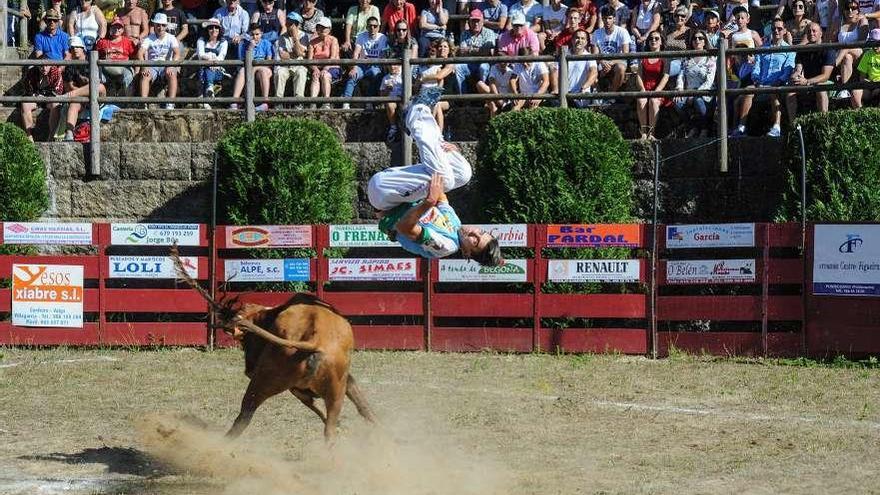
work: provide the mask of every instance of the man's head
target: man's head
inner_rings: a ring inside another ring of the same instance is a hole
[[[785,24],[781,17],[775,17],[773,20],[771,25],[772,39],[773,44],[778,44],[784,39],[786,32]]]
[[[811,22],[807,30],[807,39],[810,44],[818,44],[822,42],[822,29],[818,22]]]
[[[45,14],[44,19],[46,23],[46,29],[53,33],[58,29],[61,17],[59,11],[51,9]]]
[[[366,9],[371,4],[371,0],[358,0],[358,3],[361,9]]]
[[[173,8],[173,0],[162,0],[162,4],[164,9],[167,10]]]
[[[110,39],[115,40],[119,38],[123,35],[124,31],[124,25],[121,19],[117,18],[109,25],[108,31],[108,35]]]
[[[399,10],[403,10],[405,6],[406,2],[406,0],[392,0],[392,4]]]
[[[511,34],[515,37],[519,37],[523,35],[525,31],[527,22],[525,16],[519,12],[515,12],[511,17]]]
[[[713,33],[719,28],[720,24],[720,18],[719,14],[716,10],[712,9],[706,9],[704,18],[704,22],[706,30]]]
[[[138,3],[138,0],[126,0],[125,3],[125,5],[129,10],[132,9],[136,8]]]
[[[155,13],[151,21],[153,28],[155,34],[160,37],[166,32],[168,20],[166,14],[162,13]]]
[[[263,7],[265,12],[271,13],[274,8],[275,4],[275,0],[261,0],[261,3]]]
[[[603,24],[603,26],[607,31],[611,31],[615,25],[615,14],[613,9],[607,5],[602,8],[600,13]]]
[[[240,2],[240,0],[228,0],[227,2],[227,6],[228,10],[230,13],[234,13],[239,6]]]
[[[289,34],[294,34],[299,28],[302,24],[303,20],[300,14],[292,11],[287,14],[286,20],[286,24],[287,28]]]
[[[370,16],[367,21],[367,31],[372,38],[376,37],[380,34],[379,31],[381,24],[379,19],[374,16]]]
[[[580,11],[576,9],[568,9],[567,12],[566,28],[572,31],[572,32],[579,27],[582,15]]]
[[[463,226],[458,229],[458,234],[460,249],[462,254],[465,258],[472,259],[482,265],[487,266],[499,266],[504,263],[498,241],[490,234],[477,227],[471,226]]]
[[[585,29],[579,28],[574,32],[570,41],[570,45],[573,53],[578,54],[582,54],[586,51],[589,44],[589,33]]]
[[[468,23],[468,27],[471,33],[476,34],[481,32],[483,26],[483,22],[484,18],[482,11],[478,9],[472,9],[469,15]]]

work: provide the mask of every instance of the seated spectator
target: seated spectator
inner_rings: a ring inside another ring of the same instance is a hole
[[[406,23],[410,36],[415,37],[415,32],[417,28],[417,22],[418,18],[414,4],[404,0],[389,0],[382,13],[382,23],[384,27],[383,31],[389,36],[394,35],[390,31],[400,20]]]
[[[530,48],[532,53],[538,53],[540,48],[538,39],[536,33],[528,28],[525,17],[520,13],[511,15],[510,20],[511,28],[500,35],[498,42],[498,49],[501,53],[512,56],[517,54],[521,48],[525,47]]]
[[[401,98],[403,89],[402,68],[399,64],[389,66],[389,73],[384,76],[380,86],[380,95],[386,97]],[[389,123],[389,127],[386,136],[386,142],[390,144],[399,140],[400,135],[397,123],[396,112],[399,105],[395,102],[387,102],[385,105],[386,116]]]
[[[92,0],[80,0],[80,4],[79,8],[69,14],[67,22],[67,31],[70,36],[77,36],[85,43],[86,51],[91,51],[98,39],[105,37],[107,28],[106,21],[103,13],[98,7],[93,4]]]
[[[591,34],[600,27],[601,23],[599,19],[599,9],[596,3],[591,0],[572,0],[568,10],[574,9],[581,13],[581,26]]]
[[[462,33],[458,52],[458,56],[482,56],[494,54],[497,37],[495,32],[483,26],[483,12],[478,9],[473,9],[470,13],[468,21],[468,29]],[[469,79],[475,79],[475,84],[482,84],[484,90],[489,89],[485,84],[490,69],[489,62],[482,63],[462,63],[456,65],[456,82],[458,93],[463,94],[469,92]]]
[[[297,11],[303,19],[301,30],[307,33],[310,37],[314,37],[317,33],[317,25],[319,20],[325,18],[323,10],[318,8],[315,0],[304,0],[302,7]]]
[[[367,59],[380,59],[388,48],[387,37],[380,30],[380,21],[376,16],[368,20],[368,31],[358,35],[352,59],[356,60]],[[343,92],[343,97],[352,97],[359,82],[364,78],[367,82],[366,96],[377,96],[383,76],[382,68],[377,65],[366,66],[354,65],[349,71],[347,80]],[[343,108],[349,108],[349,103],[343,103]]]
[[[749,28],[750,16],[747,7],[738,6],[733,11],[733,16],[736,26],[734,30],[726,26],[721,32],[728,37],[730,46],[741,45],[750,48],[758,47],[762,45],[762,40],[760,34],[754,31]]]
[[[424,56],[428,51],[433,42],[440,38],[445,38],[449,14],[447,10],[442,7],[441,0],[428,0],[428,8],[422,10],[419,20],[420,35],[419,42],[419,50],[420,56]]]
[[[64,96],[71,97],[89,96],[89,77],[90,73],[88,64],[83,65],[77,65],[67,66],[64,71],[63,76],[65,93]],[[74,130],[78,122],[79,113],[82,107],[82,103],[67,103],[66,127],[64,137],[65,141],[74,141]],[[70,51],[72,60],[87,61],[84,42],[78,37],[74,36],[70,38]],[[98,93],[103,96],[105,92],[104,84],[98,84]]]
[[[674,23],[672,27],[664,30],[664,51],[681,51],[687,49],[688,41],[692,34],[692,30],[687,24],[690,16],[688,7],[678,6],[674,13]],[[680,71],[682,59],[668,59],[669,61],[667,68],[669,76],[673,78],[677,77]]]
[[[852,0],[843,6],[844,16],[841,20],[838,27],[831,33],[831,39],[841,43],[855,43],[866,39],[868,32],[868,21],[860,15],[858,1]],[[838,50],[836,55],[835,64],[839,77],[839,82],[845,84],[849,82],[862,54],[862,48],[847,48]],[[852,98],[850,92],[844,89],[838,92],[836,97],[840,99]]]
[[[576,61],[568,61],[569,93],[592,93],[598,79],[598,66],[595,60],[580,60]],[[571,55],[585,55],[590,53],[589,46],[589,34],[583,29],[578,29],[575,33],[571,40]],[[573,106],[581,108],[591,105],[592,101],[584,99],[574,99]]]
[[[44,16],[46,28],[35,36],[32,59],[62,60],[68,57],[69,35],[59,28],[61,17],[57,11],[49,9]],[[60,96],[64,91],[61,66],[33,66],[27,70],[24,82],[24,96]],[[32,113],[36,109],[38,104],[33,102],[26,102],[21,104],[22,126],[28,136],[32,141],[35,124]],[[60,103],[45,103],[45,108],[49,109],[49,122],[50,136],[54,133],[60,119]]]
[[[630,30],[636,49],[640,51],[645,49],[646,45],[646,38],[648,34],[661,28],[661,6],[659,0],[641,0],[631,16]]]
[[[224,38],[228,43],[227,56],[237,56],[239,51],[239,46],[241,42],[246,36],[248,28],[250,24],[250,16],[240,5],[240,0],[228,0],[226,6],[220,8],[215,11],[212,17],[219,20],[222,30]]]
[[[788,84],[795,86],[831,85],[830,78],[833,72],[836,56],[835,51],[830,49],[823,50],[798,52],[795,61],[795,69]],[[807,35],[807,45],[822,44],[822,30],[818,23],[811,22]],[[793,122],[796,116],[798,95],[790,92],[786,97],[786,106],[789,122]],[[815,92],[817,108],[822,113],[828,112],[828,91]]]
[[[268,60],[274,60],[276,57],[274,45],[262,36],[263,34],[259,24],[252,24],[249,29],[249,38],[239,45],[239,52],[238,56],[240,60],[244,60],[248,50],[253,51],[253,61]],[[268,102],[266,101],[269,97],[270,91],[270,84],[272,76],[272,67],[262,65],[260,66],[254,66],[254,78],[259,82],[261,94],[265,102],[255,107],[256,111],[264,111],[268,110]],[[245,82],[245,68],[241,67],[238,71],[234,85],[233,94],[233,98],[239,98],[244,88]],[[232,104],[230,108],[234,109],[238,108],[236,104]]]
[[[363,32],[367,32],[367,28],[368,20],[373,17],[381,20],[381,14],[377,6],[371,4],[371,0],[358,0],[357,5],[354,5],[349,8],[345,17],[345,32],[343,42],[340,48],[344,57],[352,53],[357,36]]]
[[[703,26],[709,38],[709,45],[716,47],[719,46],[721,38],[721,25],[719,13],[714,9],[705,9],[704,22]]]
[[[309,43],[309,35],[300,29],[303,20],[297,12],[290,12],[287,16],[285,33],[278,39],[277,53],[279,60],[302,60],[307,56]],[[280,65],[275,68],[275,81],[276,97],[284,97],[286,87],[288,79],[292,79],[293,87],[293,96],[300,98],[305,97],[305,87],[307,76],[307,68],[302,65]],[[296,109],[302,108],[302,104],[295,104]]]
[[[880,83],[880,28],[875,28],[870,31],[867,39],[867,46],[857,67],[861,80],[876,83]],[[862,90],[853,90],[853,108],[861,108],[863,104],[863,100],[869,100],[877,96],[880,92],[880,88]]]
[[[110,24],[108,37],[100,39],[97,43],[96,48],[99,53],[100,58],[105,60],[128,61],[137,53],[137,49],[129,37],[124,35],[124,26],[121,20],[117,19]],[[104,82],[112,81],[122,88],[124,95],[130,95],[134,74],[133,68],[124,66],[102,66],[101,69]]]
[[[137,0],[125,0],[123,8],[116,11],[116,19],[121,20],[123,23],[126,36],[138,47],[142,40],[150,34],[149,21],[149,17],[146,11],[137,5]]]
[[[418,78],[419,88],[419,92],[434,88],[444,88],[444,82],[448,76],[454,73],[455,69],[455,63],[449,63],[440,65],[431,65],[420,69]],[[433,42],[427,55],[430,58],[449,58],[452,54],[453,49],[448,40],[444,38],[440,38]],[[438,101],[433,110],[434,116],[439,128],[442,130],[447,141],[451,140],[449,136],[449,131],[444,129],[445,123],[444,112],[449,109],[449,101]]]
[[[197,40],[196,51],[198,60],[218,61],[227,59],[228,42],[223,36],[222,27],[219,20],[211,18],[202,25],[204,35]],[[223,66],[202,66],[199,72],[199,77],[201,84],[200,96],[207,98],[214,98],[216,94],[215,86],[219,84],[228,74]],[[203,108],[211,109],[210,104],[204,103]]]
[[[562,48],[566,46],[570,46],[571,40],[575,32],[580,29],[583,29],[581,25],[582,14],[579,10],[569,8],[566,13],[566,23],[564,29],[555,38],[553,42],[554,46],[554,52],[553,54],[558,56]]]
[[[601,15],[603,27],[596,30],[593,36],[595,48],[598,53],[609,54],[629,53],[630,39],[628,32],[623,28],[615,24],[614,11],[606,5],[602,10]],[[623,83],[627,65],[624,60],[604,59],[599,62],[599,79],[610,79],[609,91],[619,91]]]
[[[525,95],[541,95],[546,94],[550,84],[549,77],[549,70],[546,63],[540,61],[536,62],[530,62],[526,61],[515,65],[514,70],[517,76],[517,84],[520,94]],[[537,108],[541,104],[542,100],[538,99],[520,99],[515,102],[513,110]],[[524,47],[519,50],[518,55],[523,56],[531,56],[535,53],[528,47]]]
[[[806,0],[795,0],[792,5],[793,11],[793,15],[786,23],[786,32],[788,33],[786,41],[789,45],[798,45],[806,43],[807,36],[806,35],[811,20],[806,13],[807,5]]]
[[[152,19],[153,33],[142,41],[138,54],[138,60],[149,61],[181,60],[181,51],[179,42],[175,37],[166,32],[167,19],[164,14],[156,13]],[[164,79],[167,83],[167,98],[176,98],[178,86],[178,67],[162,66],[142,66],[140,73],[140,96],[145,98],[149,95],[151,84],[155,81],[160,81]],[[164,109],[174,109],[174,103],[168,103],[164,105]]]
[[[307,58],[311,60],[339,59],[339,44],[337,39],[329,33],[332,25],[330,18],[322,17],[316,25],[317,35],[310,41]],[[330,65],[318,66],[311,66],[311,80],[310,97],[317,97],[320,91],[325,98],[330,97],[332,83],[340,79],[340,67],[336,65]],[[330,108],[330,103],[325,103],[322,108]]]
[[[493,65],[489,72],[487,80],[487,84],[490,94],[515,94],[519,93],[518,86],[518,76],[512,65],[507,62],[500,61]],[[489,116],[492,117],[502,112],[514,109],[514,101],[507,99],[486,100],[486,106],[489,112]]]
[[[273,44],[277,41],[285,25],[285,17],[283,9],[276,7],[276,0],[260,0],[261,7],[252,17],[252,24],[258,24],[261,29],[263,38]]]
[[[795,67],[795,52],[779,52],[755,55],[750,80],[754,87],[779,87],[787,84]],[[754,95],[740,95],[734,103],[734,117],[739,123],[731,134],[734,137],[746,135],[746,126]],[[778,138],[781,134],[781,107],[779,97],[774,94],[768,94],[771,104],[771,115],[773,123],[768,136]],[[790,46],[785,40],[786,32],[784,22],[781,18],[776,18],[772,23],[772,39],[763,46]]]
[[[506,30],[509,14],[508,6],[499,0],[486,0],[480,7],[483,17],[483,21],[484,27],[493,31],[497,35]]]
[[[183,10],[175,7],[174,0],[162,0],[162,8],[156,11],[165,14],[168,20],[167,32],[176,38],[182,47],[185,39],[189,33],[189,28],[186,15]]]
[[[636,74],[636,84],[639,91],[661,91],[665,90],[670,78],[667,67],[670,59],[654,58],[644,58],[639,60],[639,68]],[[640,139],[656,140],[654,132],[660,108],[670,100],[663,98],[636,98],[636,106],[640,127]],[[646,38],[647,45],[644,51],[650,53],[658,53],[664,51],[664,38],[659,31],[651,31]]]
[[[543,7],[540,1],[534,0],[518,0],[511,4],[508,9],[510,18],[518,14],[523,16],[526,21],[526,26],[537,34],[542,31],[541,17],[543,13]]]
[[[714,56],[699,56],[686,58],[683,62],[676,83],[676,90],[711,90],[715,85],[716,64]],[[675,98],[676,108],[683,113],[688,107],[692,107],[690,114],[690,128],[686,137],[693,137],[697,135],[704,136],[709,134],[709,124],[712,118],[714,98],[710,96],[689,96]],[[708,37],[704,31],[697,29],[690,41],[689,50],[705,50],[713,47],[707,46]]]
[[[396,23],[393,35],[390,37],[387,57],[392,58],[403,58],[404,51],[409,51],[412,58],[418,57],[418,44],[413,37],[406,21],[401,20]]]
[[[568,7],[559,0],[550,0],[548,4],[544,6],[541,16],[542,24],[542,30],[538,34],[541,53],[547,52],[549,47],[551,53],[555,53],[555,46],[554,41],[567,26],[568,12]]]

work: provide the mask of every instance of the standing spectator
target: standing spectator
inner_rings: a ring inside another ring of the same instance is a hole
[[[167,32],[175,37],[181,45],[189,33],[189,29],[186,15],[184,11],[174,6],[174,0],[162,0],[162,9],[156,11],[166,15],[168,21]]]
[[[592,93],[598,79],[598,66],[595,60],[580,60],[576,61],[568,61],[569,93]],[[583,29],[578,29],[571,39],[571,53],[574,55],[585,55],[589,53],[589,34]],[[576,107],[582,108],[588,106],[591,102],[585,99],[578,99],[573,102]]]
[[[546,63],[540,61],[536,62],[525,61],[515,65],[514,71],[517,75],[517,84],[521,94],[526,95],[541,95],[546,94],[550,84],[549,75],[549,70]],[[537,108],[543,100],[537,99],[524,100],[522,99],[515,102],[513,110]],[[523,47],[519,49],[518,55],[523,56],[531,56],[535,53],[528,47]]]
[[[520,13],[511,15],[510,20],[511,28],[500,35],[498,42],[498,48],[500,52],[512,56],[517,54],[520,48],[525,47],[530,48],[532,53],[538,53],[540,47],[537,34],[526,26],[526,18]]]
[[[412,36],[407,23],[405,20],[399,20],[394,27],[394,32],[389,41],[389,48],[387,56],[390,58],[402,58],[405,51],[409,51],[412,58],[417,57],[418,51],[418,44]]]
[[[440,65],[431,65],[422,69],[419,74],[419,79],[420,93],[429,90],[434,91],[443,88],[445,79],[455,71],[455,64],[449,63]],[[447,39],[443,38],[439,38],[432,43],[428,55],[429,58],[449,58],[452,53],[452,47]],[[439,128],[443,130],[445,125],[444,112],[449,109],[449,101],[438,101],[433,110],[433,114]],[[451,140],[447,129],[442,132],[447,141]]]
[[[273,44],[277,41],[285,23],[284,11],[276,6],[276,0],[261,0],[261,9],[252,16],[252,24],[258,24],[262,30],[262,38]]]
[[[138,54],[138,60],[147,61],[180,60],[181,56],[180,44],[175,37],[166,32],[167,18],[163,13],[156,13],[151,21],[154,33],[142,41]],[[146,98],[149,94],[152,82],[165,79],[167,83],[167,98],[175,98],[177,93],[179,68],[167,66],[142,66],[140,74],[140,96]],[[174,103],[168,103],[164,105],[164,109],[174,109]]]
[[[332,24],[330,18],[322,17],[316,25],[317,35],[310,42],[308,52],[308,59],[316,60],[339,59],[339,44],[337,39],[330,34]],[[340,79],[340,67],[336,65],[325,65],[323,66],[312,66],[310,97],[318,97],[319,90],[325,98],[331,96],[331,84]],[[330,103],[325,103],[322,108],[330,108]]]
[[[500,61],[493,65],[490,70],[487,82],[490,94],[518,94],[518,79],[517,74],[509,63]],[[490,117],[507,110],[512,110],[514,105],[513,101],[506,99],[486,100],[486,106],[489,112]]]
[[[276,56],[273,44],[263,37],[262,29],[255,23],[250,26],[248,39],[239,45],[239,59],[244,60],[248,50],[253,51],[253,61],[268,60],[274,60]],[[270,84],[272,76],[272,67],[263,65],[253,67],[253,77],[259,82],[261,94],[264,100],[262,104],[255,106],[256,111],[268,111],[268,100],[270,92]],[[245,68],[241,67],[238,71],[234,85],[233,94],[234,99],[240,97],[245,85]],[[233,103],[230,108],[237,109],[237,104]]]
[[[35,36],[32,59],[64,60],[67,56],[67,49],[69,45],[69,35],[58,27],[62,16],[57,11],[50,9],[45,13],[44,18],[47,27]],[[64,93],[61,66],[31,66],[26,73],[25,84],[25,94],[32,96],[58,96]],[[33,132],[35,124],[32,114],[38,103],[26,102],[21,104],[22,125],[29,138],[33,140]],[[50,136],[54,133],[60,119],[60,103],[47,103],[45,107],[49,109],[49,122]]]
[[[858,1],[852,0],[844,6],[844,17],[840,22],[839,27],[832,32],[831,39],[841,43],[854,43],[867,38],[868,30],[868,21],[860,15]],[[835,63],[841,83],[845,84],[849,82],[862,54],[862,50],[858,48],[848,48],[837,51]],[[838,92],[836,97],[840,99],[846,99],[851,97],[850,91],[844,89]]]
[[[806,35],[811,21],[806,12],[807,5],[805,0],[795,0],[792,5],[793,11],[792,17],[786,22],[787,42],[791,45],[796,45],[805,44],[807,39]]]
[[[795,52],[780,52],[756,55],[750,79],[755,87],[777,87],[785,85],[789,80],[795,67]],[[739,124],[731,134],[735,137],[746,135],[746,126],[754,95],[742,95],[734,102],[734,112]],[[773,124],[767,136],[778,138],[781,134],[781,105],[778,96],[774,94],[769,94]],[[785,40],[786,31],[784,23],[781,18],[776,18],[772,23],[772,39],[763,46],[790,46]]]
[[[630,37],[625,29],[615,24],[614,11],[606,5],[601,12],[603,27],[595,31],[594,36],[595,49],[601,54],[610,54],[629,53]],[[618,91],[623,84],[627,63],[623,60],[604,59],[599,62],[599,77],[610,79],[609,91]]]
[[[709,38],[709,44],[716,47],[719,46],[721,38],[721,26],[719,13],[714,9],[706,9],[704,12],[704,28]]]
[[[676,90],[711,90],[714,86],[716,69],[715,56],[698,56],[684,59],[680,72],[677,77]],[[693,107],[691,114],[691,127],[686,137],[703,136],[708,135],[708,126],[712,116],[714,99],[710,96],[690,96],[675,98],[676,106],[681,113],[687,107]],[[691,38],[689,50],[706,50],[712,47],[707,44],[708,38],[705,31],[697,30]]]
[[[526,20],[526,24],[530,29],[536,33],[541,32],[541,17],[543,13],[543,7],[541,3],[535,0],[517,0],[516,2],[509,6],[509,17],[512,17],[518,14],[523,16]]]
[[[663,91],[668,83],[670,77],[667,69],[668,59],[650,57],[639,60],[639,69],[636,74],[636,83],[639,91]],[[667,100],[663,98],[636,98],[636,105],[640,127],[640,138],[654,140],[655,136],[654,132],[660,108]],[[658,53],[664,51],[664,41],[660,31],[651,31],[646,38],[647,44],[644,51],[650,53]]]
[[[302,7],[298,10],[303,19],[303,23],[301,29],[307,33],[310,37],[314,37],[317,33],[317,24],[319,20],[324,18],[325,15],[322,9],[318,8],[315,0],[304,0]]]
[[[358,3],[348,9],[345,19],[345,33],[343,42],[341,46],[341,51],[345,54],[351,54],[357,37],[361,33],[367,31],[368,20],[373,17],[380,18],[379,8],[371,4],[371,0],[358,0]]]
[[[380,30],[380,22],[378,17],[371,17],[367,22],[368,31],[358,35],[352,59],[379,59],[388,49],[387,37]],[[355,65],[349,70],[348,77],[343,92],[343,97],[352,97],[355,89],[362,78],[367,80],[366,96],[377,96],[383,75],[382,68],[377,65],[365,66]],[[343,108],[349,108],[349,103],[343,103]]]
[[[591,34],[600,27],[599,14],[599,10],[595,2],[591,0],[573,0],[568,10],[574,9],[580,11],[581,15],[581,26]]]
[[[390,31],[392,27],[397,25],[398,21],[403,20],[406,24],[411,36],[415,38],[416,23],[418,18],[415,7],[413,4],[405,0],[390,0],[382,12],[382,23],[385,27],[384,31],[389,35],[394,35]]]
[[[483,23],[485,27],[499,34],[506,29],[508,18],[508,7],[499,0],[486,0],[480,8],[483,15]]]
[[[870,30],[867,41],[868,45],[857,67],[863,81],[876,83],[880,83],[880,27]],[[853,108],[861,108],[863,103],[863,99],[868,100],[872,99],[880,90],[875,89],[857,90],[853,90]]]
[[[217,61],[226,59],[228,47],[228,42],[223,36],[222,27],[219,20],[212,18],[203,24],[204,35],[198,39],[196,47],[197,58],[200,60]],[[201,86],[201,96],[205,98],[215,98],[215,85],[219,84],[228,74],[222,66],[202,66],[199,71]],[[205,102],[204,108],[211,108],[209,104]]]
[[[449,17],[448,12],[442,5],[441,0],[428,0],[428,8],[422,10],[419,20],[420,33],[419,44],[419,52],[422,56],[427,53],[434,40],[445,37]]]
[[[795,63],[795,69],[790,80],[790,84],[796,86],[810,86],[832,84],[829,80],[833,72],[836,56],[834,50],[825,49],[816,51],[797,52]],[[808,28],[807,45],[821,44],[823,32],[818,23],[812,22]],[[797,105],[798,95],[790,92],[786,97],[786,105],[789,122],[792,123],[797,113]],[[820,112],[824,113],[828,111],[828,94],[825,90],[815,93],[817,108]]]
[[[562,31],[566,27],[566,23],[568,7],[559,0],[550,0],[548,4],[544,6],[541,16],[542,24],[542,30],[538,35],[542,54],[547,51],[547,47],[555,48],[554,42],[556,38]]]
[[[497,39],[495,32],[483,26],[483,12],[478,9],[473,9],[470,13],[468,21],[468,29],[463,33],[458,52],[459,56],[484,56],[493,54]],[[457,64],[455,76],[459,95],[468,92],[468,79],[475,78],[478,84],[486,81],[490,68],[489,63],[465,63]]]
[[[239,49],[239,45],[247,33],[250,22],[250,16],[244,9],[240,7],[240,0],[227,0],[226,7],[221,7],[214,12],[213,17],[218,19],[221,25],[224,38],[228,43],[227,56],[232,55],[237,56]]]
[[[137,49],[131,39],[124,35],[124,24],[118,18],[110,24],[108,37],[102,39],[97,42],[96,47],[101,59],[107,60],[122,61],[130,60],[137,51]],[[115,82],[120,83],[125,95],[130,95],[134,75],[132,67],[120,66],[102,66],[102,72],[105,82],[111,80]]]
[[[646,38],[648,33],[659,30],[661,26],[661,7],[658,0],[641,0],[635,10],[634,15],[631,16],[631,23],[630,30],[637,50],[643,50],[646,45]]]
[[[67,30],[69,35],[79,37],[85,45],[87,51],[91,51],[98,39],[102,38],[106,36],[107,25],[102,10],[93,4],[92,0],[80,0],[80,7],[69,14],[67,24]]]
[[[308,52],[309,40],[308,34],[300,30],[302,19],[299,13],[291,12],[287,15],[286,32],[279,37],[277,55],[280,60],[301,60],[305,58]],[[307,70],[305,66],[299,65],[284,65],[275,67],[275,81],[276,97],[284,97],[286,86],[288,79],[292,79],[293,87],[293,96],[300,98],[305,97],[305,85],[307,77]],[[295,108],[302,108],[302,104],[296,104]]]
[[[67,66],[64,71],[63,76],[65,93],[64,96],[71,97],[80,97],[89,95],[89,77],[90,73],[88,64],[78,65]],[[64,137],[64,141],[73,141],[79,113],[82,107],[82,103],[74,103],[72,102],[67,104],[66,127]],[[84,42],[77,36],[70,37],[71,60],[87,61]],[[98,92],[102,97],[105,93],[105,89],[103,84],[98,84]]]
[[[380,95],[385,97],[402,98],[402,70],[401,65],[395,64],[389,67],[389,72],[383,79],[380,88]],[[387,102],[385,105],[386,116],[389,123],[389,127],[386,134],[386,143],[390,144],[399,140],[399,129],[397,125],[396,113],[398,104],[395,102]]]
[[[149,18],[147,12],[142,8],[137,5],[137,0],[125,0],[124,8],[117,10],[116,19],[122,20],[124,27],[126,36],[138,47],[142,40],[149,35]]]

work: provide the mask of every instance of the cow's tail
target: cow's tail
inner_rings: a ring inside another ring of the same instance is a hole
[[[346,396],[354,403],[359,414],[371,423],[377,423],[377,420],[365,397],[356,382],[353,376],[349,374],[347,379]]]

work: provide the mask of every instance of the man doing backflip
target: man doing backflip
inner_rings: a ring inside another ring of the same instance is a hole
[[[441,131],[432,114],[432,107],[440,96],[440,90],[431,88],[421,92],[404,112],[405,127],[417,145],[422,163],[389,168],[375,174],[370,180],[368,187],[368,199],[380,216],[379,228],[408,251],[427,258],[439,258],[449,256],[460,250],[463,256],[486,266],[499,266],[503,263],[497,239],[477,227],[463,226],[455,211],[448,203],[445,193],[468,183],[472,175],[472,167],[455,145],[443,141]]]

